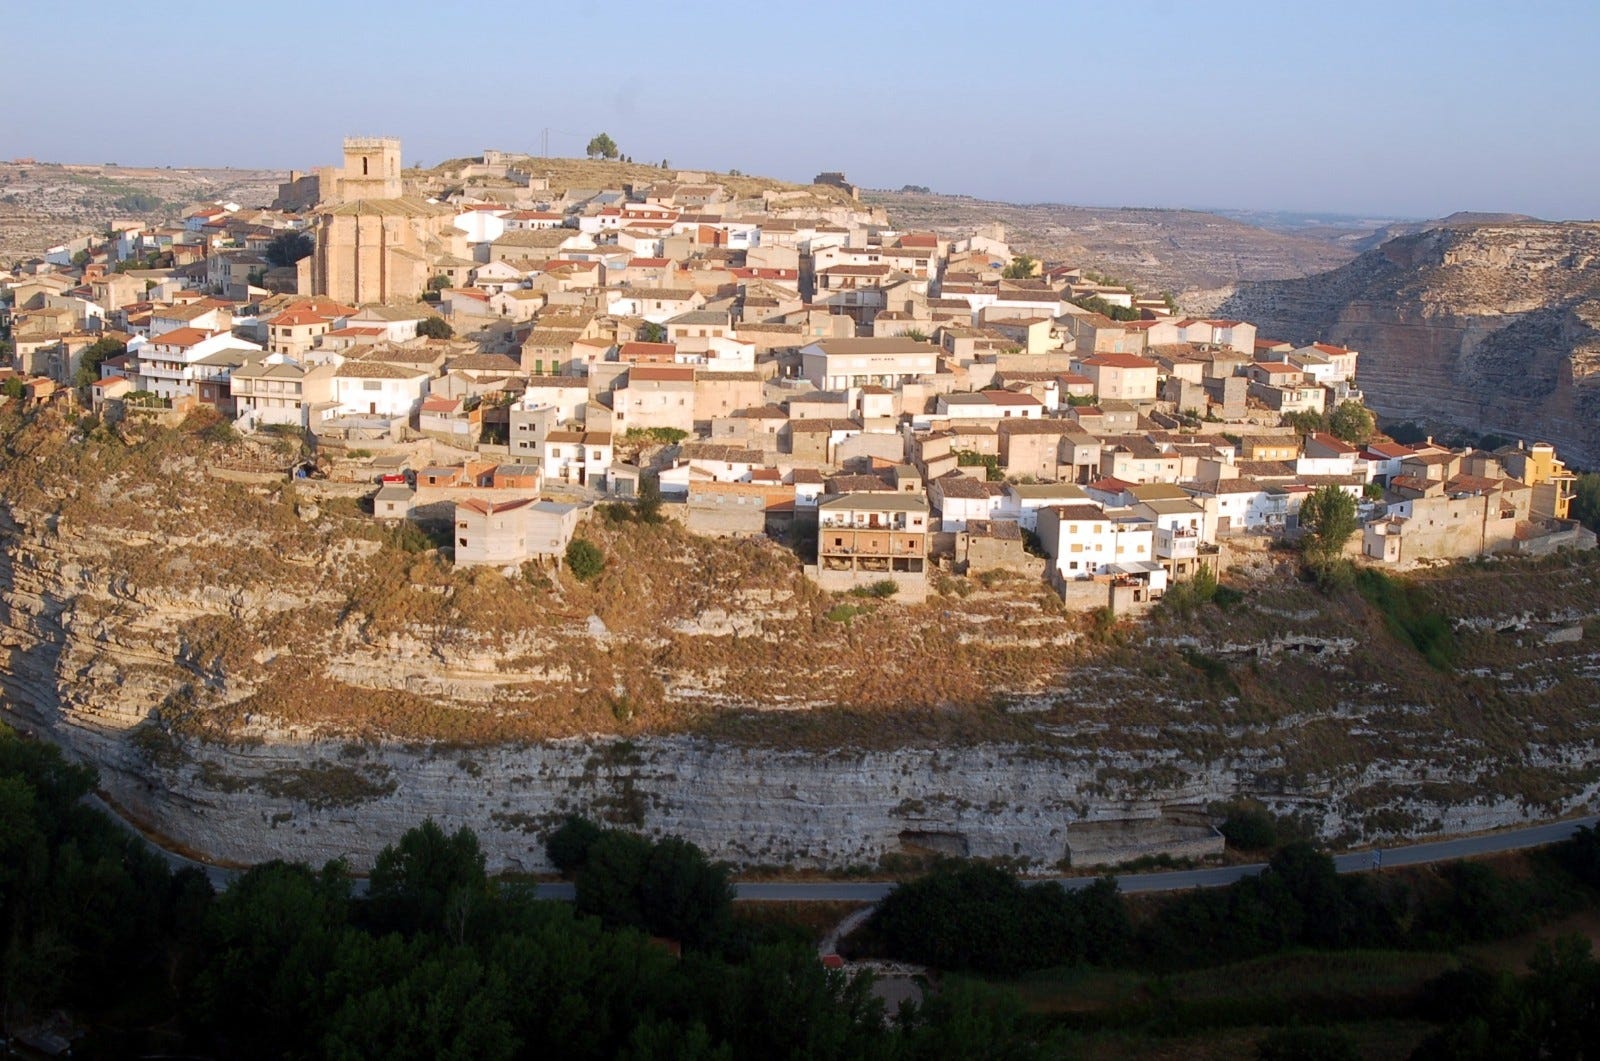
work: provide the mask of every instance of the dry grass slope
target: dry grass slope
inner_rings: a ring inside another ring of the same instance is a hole
[[[111,668],[122,696],[160,702],[163,726],[224,742],[280,734],[474,744],[605,734],[691,733],[735,743],[828,750],[1003,743],[1017,754],[1090,759],[1108,767],[1098,781],[1109,795],[1172,782],[1170,762],[1252,761],[1252,788],[1267,792],[1359,776],[1377,763],[1406,773],[1400,788],[1369,777],[1371,826],[1400,825],[1406,792],[1517,799],[1554,804],[1600,779],[1584,749],[1599,741],[1600,560],[1462,565],[1417,578],[1418,600],[1453,623],[1457,664],[1443,676],[1354,589],[1329,597],[1281,575],[1239,585],[1244,599],[1225,610],[1212,604],[1106,630],[1029,583],[949,581],[922,606],[848,598],[861,610],[845,623],[827,617],[842,600],[807,583],[794,556],[771,543],[698,539],[675,526],[589,521],[583,531],[607,556],[603,574],[585,584],[558,570],[463,570],[337,505],[310,523],[296,517],[292,491],[225,484],[202,474],[207,462],[239,458],[235,442],[212,442],[202,426],[129,438],[46,416],[33,422],[0,411],[0,495],[9,518],[4,552],[15,590],[57,595],[74,616],[74,666],[87,675]],[[63,690],[72,702],[89,706],[113,692],[90,684]],[[1545,642],[1548,631],[1577,623],[1588,631],[1580,641]]]

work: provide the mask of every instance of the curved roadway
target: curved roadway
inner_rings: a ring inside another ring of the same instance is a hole
[[[1590,816],[1477,835],[1352,852],[1333,856],[1338,872],[1347,873],[1448,861],[1548,845],[1567,839],[1581,826],[1595,826],[1600,817]],[[893,881],[825,881],[737,882],[735,898],[744,901],[836,901],[877,903],[898,885]],[[1115,881],[1124,893],[1160,892],[1224,886],[1264,871],[1265,862],[1203,869],[1115,875]],[[97,795],[90,795],[85,800],[137,836],[176,869],[199,868],[216,888],[226,888],[242,871],[196,860],[165,848],[146,835]],[[536,884],[536,895],[544,899],[569,900],[574,896],[573,884],[565,882]],[[1068,889],[1088,888],[1096,876],[1053,878]],[[356,891],[365,890],[365,879],[355,880]],[[1381,861],[1374,861],[1374,850],[1381,852]]]

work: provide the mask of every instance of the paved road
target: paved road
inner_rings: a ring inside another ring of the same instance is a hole
[[[1600,818],[1592,816],[1487,834],[1385,848],[1381,850],[1381,867],[1387,868],[1453,860],[1557,843],[1573,834],[1579,826],[1595,826]],[[745,882],[736,884],[736,898],[746,901],[844,901],[874,903],[881,900],[897,885],[891,881],[808,881],[800,882]],[[1265,863],[1203,869],[1118,875],[1116,879],[1121,891],[1132,894],[1224,886],[1264,871]],[[1335,855],[1335,865],[1340,873],[1364,872],[1373,868],[1372,850]],[[572,899],[573,891],[570,883],[539,884],[538,895],[552,899]],[[1088,887],[1096,877],[1056,878],[1068,890]]]
[[[1581,826],[1595,826],[1600,817],[1592,816],[1484,834],[1380,849],[1382,869],[1452,860],[1552,844],[1568,838]],[[797,882],[737,882],[736,898],[743,901],[839,901],[877,903],[897,885],[891,881],[805,881]],[[1263,863],[1204,869],[1118,875],[1116,879],[1121,891],[1132,894],[1224,886],[1265,870]],[[84,800],[142,839],[175,869],[190,867],[201,869],[216,888],[226,888],[241,871],[194,860],[165,848],[141,832],[98,796],[90,795]],[[1372,850],[1335,855],[1335,867],[1343,874],[1374,869]],[[536,894],[541,898],[569,901],[574,897],[573,884],[563,882],[536,885]],[[1066,889],[1079,889],[1091,885],[1096,877],[1057,878]],[[356,892],[365,891],[365,879],[355,881]]]

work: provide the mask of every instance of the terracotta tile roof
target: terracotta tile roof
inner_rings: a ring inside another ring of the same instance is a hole
[[[676,355],[676,344],[655,342],[635,341],[622,344],[618,353],[619,360],[626,361],[646,360],[661,358],[670,358]]]
[[[1357,447],[1351,445],[1333,435],[1323,432],[1315,432],[1310,435],[1319,445],[1345,455],[1358,453]]]
[[[529,498],[501,501],[496,501],[475,498],[455,503],[457,510],[464,509],[485,516],[515,510],[534,503],[535,499]]]
[[[1110,521],[1104,510],[1094,505],[1085,503],[1074,504],[1055,506],[1050,506],[1058,515],[1059,520],[1069,522],[1074,521],[1087,522]]]
[[[1042,402],[1028,393],[1003,390],[985,390],[978,393],[989,400],[991,404],[998,406],[1031,407],[1042,407]]]
[[[640,365],[629,368],[627,376],[630,382],[658,381],[663,382],[694,382],[695,374],[692,366],[666,366]]]
[[[267,321],[270,327],[295,327],[322,324],[332,324],[331,318],[314,313],[307,309],[299,307],[294,307],[283,311]]]
[[[422,369],[408,369],[400,365],[385,361],[369,360],[347,361],[335,371],[335,376],[342,378],[413,379],[420,375],[428,374]]]
[[[1082,364],[1098,367],[1107,367],[1123,369],[1144,369],[1157,370],[1159,366],[1154,362],[1139,356],[1130,354],[1108,353],[1094,355],[1083,360]]]
[[[150,342],[154,345],[178,347],[185,349],[194,346],[220,332],[215,332],[189,327],[183,327],[166,332],[151,339]]]
[[[838,430],[844,430],[860,432],[864,429],[862,423],[846,418],[819,417],[791,421],[790,428],[792,434],[826,434]]]
[[[937,486],[942,498],[981,499],[990,496],[983,481],[957,471],[953,471],[934,480],[932,485]]]

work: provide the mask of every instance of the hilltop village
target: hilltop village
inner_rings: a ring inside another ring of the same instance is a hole
[[[536,157],[495,152],[428,171],[403,170],[398,140],[348,139],[342,165],[290,176],[270,209],[206,202],[172,225],[115,224],[0,272],[12,360],[0,386],[8,401],[76,405],[113,423],[133,416],[172,423],[207,407],[243,435],[294,432],[313,439],[318,460],[274,474],[368,484],[373,518],[428,527],[459,566],[559,562],[598,502],[642,500],[701,535],[773,537],[791,544],[822,589],[922,600],[938,572],[1010,571],[1045,579],[1069,605],[1137,612],[1204,569],[1218,575],[1236,550],[1297,534],[1300,505],[1329,486],[1356,499],[1361,529],[1345,548],[1369,562],[1398,568],[1447,559],[1594,546],[1594,536],[1567,518],[1573,480],[1550,445],[1533,440],[1477,450],[1379,436],[1358,385],[1358,351],[1261,336],[1249,321],[1184,317],[1169,297],[1136,291],[1068,263],[1039,262],[1015,251],[997,226],[959,235],[897,230],[838,173],[822,173],[810,188],[681,170],[599,187],[557,186]]]

